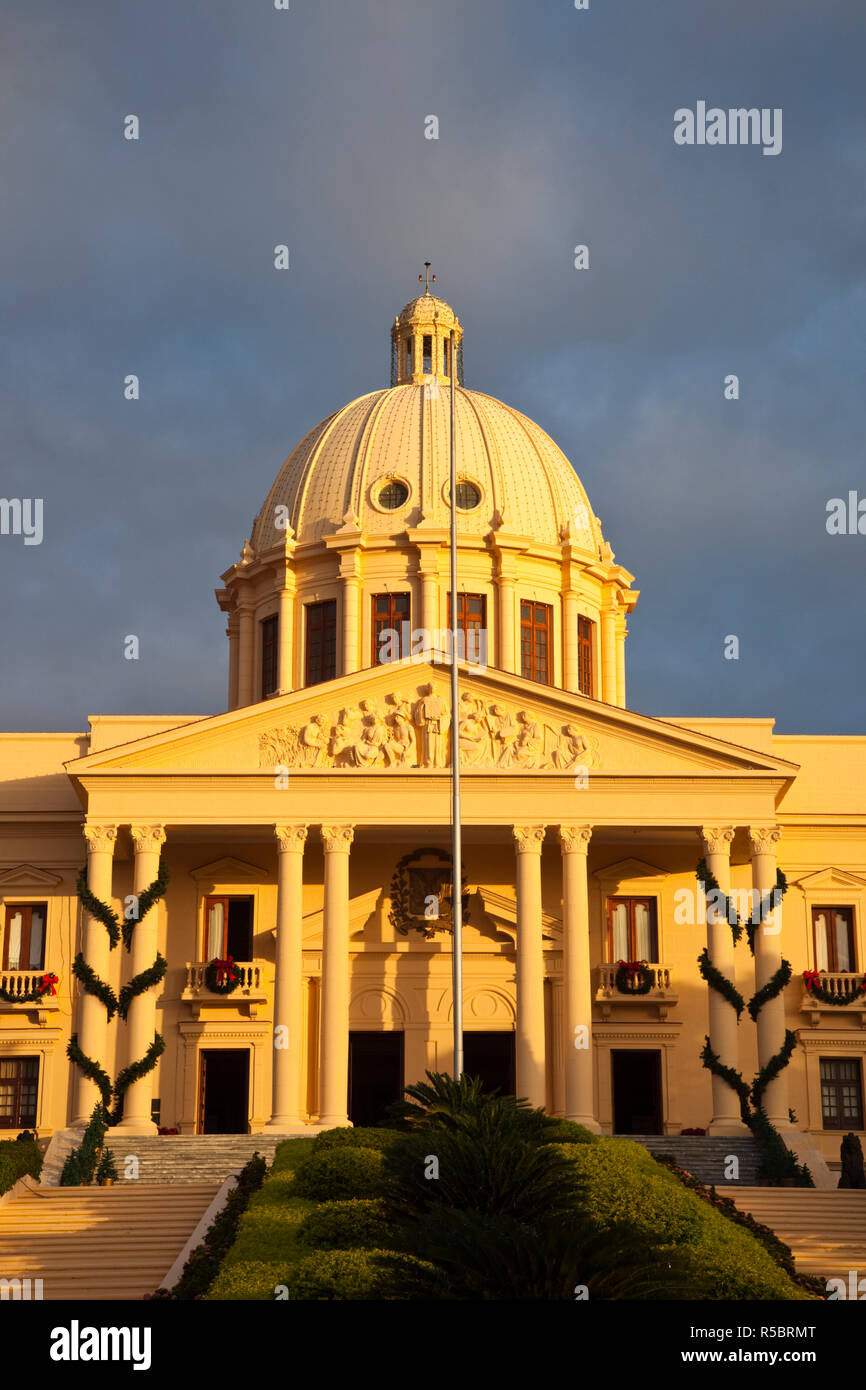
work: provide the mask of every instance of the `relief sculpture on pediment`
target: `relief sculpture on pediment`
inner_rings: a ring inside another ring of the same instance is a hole
[[[260,765],[306,768],[404,769],[415,768],[440,769],[450,765],[452,737],[449,703],[430,682],[411,693],[403,691],[385,694],[384,707],[372,698],[327,713],[318,712],[297,728],[285,727],[259,735]],[[461,694],[457,723],[457,737],[461,766],[468,769],[537,770],[567,771],[599,764],[599,742],[597,736],[585,733],[576,723],[552,724],[530,710],[513,708],[502,701],[487,701],[468,689]]]

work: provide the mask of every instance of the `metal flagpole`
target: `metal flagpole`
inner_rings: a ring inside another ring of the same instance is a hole
[[[452,910],[453,930],[452,953],[453,1027],[454,1051],[453,1075],[458,1080],[463,1071],[463,978],[462,945],[462,871],[458,701],[457,534],[456,477],[456,334],[452,328],[450,335],[450,351],[449,364],[451,376],[450,405],[450,520],[451,714],[452,818]]]

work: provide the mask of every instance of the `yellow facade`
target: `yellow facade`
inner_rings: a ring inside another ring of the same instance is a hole
[[[97,1091],[65,1058],[70,1033],[113,1074],[143,1053],[157,1028],[167,1043],[158,1068],[129,1089],[122,1124],[128,1133],[154,1133],[154,1120],[185,1133],[229,1127],[290,1133],[362,1116],[396,1084],[452,1067],[451,962],[446,895],[436,887],[449,845],[450,789],[448,510],[450,375],[463,329],[445,303],[426,294],[405,307],[393,326],[394,385],[354,401],[311,431],[286,461],[241,553],[217,592],[230,643],[228,712],[204,717],[93,716],[87,732],[0,735],[2,988],[15,992],[51,971],[60,983],[36,1003],[0,1002],[0,1093],[9,1129],[33,1121],[43,1136],[88,1118]],[[462,773],[466,895],[464,1025],[478,1056],[507,1069],[512,1043],[517,1092],[603,1132],[699,1127],[721,1135],[742,1132],[735,1096],[700,1065],[703,1041],[750,1079],[793,1029],[800,1045],[766,1099],[774,1123],[834,1161],[843,1131],[862,1128],[866,994],[858,994],[866,949],[866,739],[775,736],[772,720],[655,719],[626,708],[625,622],[637,599],[630,574],[617,564],[570,463],[539,427],[500,402],[457,386],[460,591],[479,600],[487,650],[461,663],[457,731]],[[776,930],[759,932],[755,960],[724,924],[710,924],[695,891],[695,864],[704,854],[723,889],[768,891],[780,866],[790,883]],[[161,853],[171,873],[166,896],[136,928],[132,954],[109,950],[105,930],[78,907],[74,879],[86,861],[91,889],[119,911],[154,878]],[[169,962],[164,984],[133,1001],[128,1023],[117,1023],[71,979],[77,951],[116,989],[160,950]],[[787,956],[794,974],[781,1000],[741,1024],[701,979],[696,960],[703,946],[748,999]],[[410,626],[403,655],[375,665],[377,603]],[[630,998],[614,982],[619,952],[650,960],[650,993]],[[207,990],[203,967],[222,949],[236,958],[242,985],[224,997]],[[813,969],[854,1003],[834,1008],[806,993],[801,972]],[[47,905],[44,946],[21,935]],[[417,910],[426,885],[439,917]],[[365,1034],[393,1035],[376,1055]],[[16,1063],[38,1059],[34,1085]]]

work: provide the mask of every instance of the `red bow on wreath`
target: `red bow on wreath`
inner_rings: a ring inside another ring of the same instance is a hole
[[[37,987],[38,993],[50,993],[51,996],[56,995],[56,985],[59,981],[59,977],[55,974],[51,973],[45,973]]]
[[[226,983],[235,980],[238,976],[233,957],[229,956],[226,960],[215,959],[212,963],[217,972],[217,984],[221,986]]]
[[[819,972],[816,970],[807,970],[803,972],[803,981],[807,992],[811,992],[812,988],[819,986]]]
[[[618,962],[618,968],[623,968],[629,976],[637,975],[642,969],[646,967],[646,962],[642,961],[628,962],[622,960]]]

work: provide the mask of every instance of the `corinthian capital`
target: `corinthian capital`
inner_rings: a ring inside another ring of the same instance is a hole
[[[546,827],[542,825],[531,825],[527,826],[512,826],[512,832],[516,847],[518,853],[536,853],[540,854],[546,831]]]
[[[117,826],[86,823],[82,829],[88,846],[88,850],[92,852],[108,852],[113,853],[117,832]]]
[[[781,827],[777,825],[772,825],[761,827],[749,827],[749,836],[752,855],[775,854],[777,844],[781,835]]]
[[[560,825],[559,830],[559,838],[562,849],[566,853],[575,852],[587,854],[592,832],[592,825]]]
[[[303,852],[308,833],[308,826],[296,824],[290,825],[276,825],[274,828],[280,851],[286,851]]]
[[[706,854],[722,854],[729,855],[736,828],[732,826],[713,827],[703,826],[700,831],[700,835]]]
[[[348,853],[352,844],[354,836],[354,827],[346,825],[322,825],[321,830],[322,841],[326,852],[337,852]]]
[[[166,833],[163,825],[130,825],[130,833],[136,854],[150,851],[158,851],[166,840]]]

